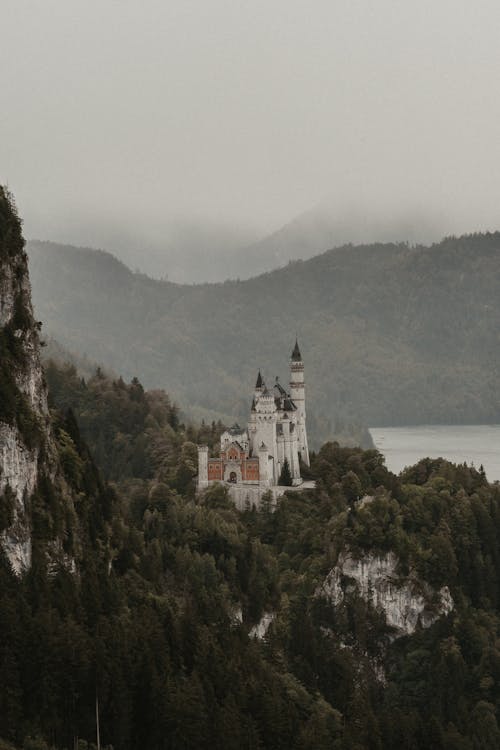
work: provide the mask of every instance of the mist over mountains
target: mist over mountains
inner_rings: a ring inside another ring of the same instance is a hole
[[[44,243],[29,243],[30,269],[36,314],[44,321],[44,331],[70,350],[104,363],[127,378],[138,375],[147,387],[164,387],[193,418],[245,419],[257,370],[260,366],[269,382],[277,375],[287,382],[289,354],[297,331],[305,362],[310,428],[317,442],[326,438],[344,422],[356,422],[370,426],[433,423],[484,423],[500,421],[500,233],[449,238],[429,247],[403,244],[377,244],[339,247],[307,261],[293,262],[281,269],[247,280],[214,284],[180,285],[134,273],[108,253]]]
[[[246,278],[281,267],[291,260],[306,260],[332,248],[348,244],[360,244],[378,242],[406,242],[423,244],[438,240],[445,234],[446,223],[444,217],[423,212],[398,210],[389,216],[380,211],[350,207],[336,210],[324,202],[301,214],[276,231],[251,246],[237,259],[240,271],[237,275]]]
[[[89,217],[84,226],[72,224],[62,228],[54,228],[55,234],[75,238],[85,238],[85,246],[106,248],[133,270],[144,273],[151,277],[181,283],[211,283],[234,279],[246,279],[282,267],[292,260],[306,260],[331,248],[350,243],[390,242],[429,243],[438,240],[458,223],[428,208],[420,210],[400,207],[389,213],[380,207],[363,208],[361,204],[356,207],[338,202],[324,201],[305,211],[271,233],[259,236],[258,229],[231,221],[210,221],[205,218],[179,218],[165,221],[161,226],[154,222],[142,224],[137,228],[112,217]],[[60,244],[79,245],[81,241],[71,240]]]

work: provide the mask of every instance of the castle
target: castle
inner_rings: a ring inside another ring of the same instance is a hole
[[[260,370],[257,377],[247,429],[236,424],[221,435],[220,453],[218,458],[209,458],[207,446],[198,446],[198,489],[202,490],[215,483],[227,483],[231,495],[240,508],[248,502],[258,505],[263,493],[270,490],[275,498],[283,489],[279,482],[301,486],[300,462],[309,465],[309,456],[306,423],[304,366],[297,340],[290,359],[290,377],[289,392],[280,384],[278,377],[270,388],[266,386]]]

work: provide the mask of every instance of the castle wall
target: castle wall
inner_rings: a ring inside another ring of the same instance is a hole
[[[253,458],[251,459],[246,459],[242,464],[242,477],[243,481],[259,481],[259,458]]]
[[[209,479],[208,472],[208,446],[198,446],[198,488],[207,488]]]
[[[290,391],[291,397],[297,408],[296,416],[297,422],[297,427],[298,449],[304,462],[309,466],[309,454],[306,427],[305,391],[304,370],[304,364],[300,361],[292,361],[290,368],[291,372],[290,381]]]
[[[275,507],[277,498],[282,495],[286,488],[280,487],[263,488],[258,486],[254,487],[248,486],[229,486],[229,494],[236,506],[238,510],[243,511],[248,507],[254,506],[260,508],[262,497],[266,492],[271,492],[272,498],[272,507]]]
[[[221,481],[223,478],[223,462],[219,459],[210,459],[208,462],[208,481]]]
[[[266,445],[268,453],[273,455],[277,455],[276,417],[276,415],[271,413],[261,414],[257,413],[257,427],[255,437],[254,453],[260,449],[263,442]]]

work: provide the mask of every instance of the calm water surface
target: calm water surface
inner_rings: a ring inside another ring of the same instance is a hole
[[[435,458],[442,457],[454,463],[473,463],[477,468],[483,463],[489,482],[500,481],[500,425],[486,425],[468,426],[421,426],[409,427],[369,428],[376,447],[386,457],[386,465],[391,471],[398,473],[405,467],[417,463],[421,458],[428,457]]]

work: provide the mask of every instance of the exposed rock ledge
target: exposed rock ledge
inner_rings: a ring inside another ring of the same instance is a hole
[[[275,614],[272,612],[265,612],[258,623],[252,627],[249,633],[249,636],[258,640],[262,640],[266,635],[269,628],[275,617]]]
[[[387,625],[396,630],[395,637],[412,634],[418,626],[425,628],[429,627],[441,617],[452,611],[454,604],[448,587],[443,587],[437,592],[428,584],[420,580],[412,573],[408,576],[400,576],[397,571],[398,559],[394,553],[390,552],[383,556],[370,553],[356,560],[349,551],[342,553],[335,568],[333,568],[316,594],[327,598],[337,607],[344,601],[346,594],[355,593],[376,609],[385,614]]]
[[[15,573],[19,575],[30,567],[31,561],[31,541],[28,521],[25,515],[25,501],[32,496],[36,485],[38,474],[38,457],[36,451],[29,451],[24,445],[16,428],[0,422],[0,499],[8,486],[13,493],[15,501],[13,525],[0,535],[0,543]]]

